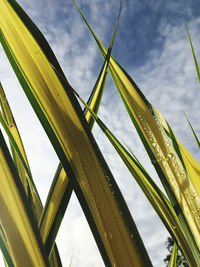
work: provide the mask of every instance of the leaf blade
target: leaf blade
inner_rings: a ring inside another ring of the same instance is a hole
[[[1,133],[0,134],[0,159],[1,181],[0,195],[1,203],[0,208],[1,218],[0,218],[13,258],[14,264],[17,266],[49,266],[45,253],[38,229],[28,207],[27,199],[24,191],[20,181],[15,170],[5,142]],[[9,198],[7,197],[9,194]]]
[[[3,0],[4,7],[1,11],[0,21],[2,33],[2,43],[17,73],[33,107],[49,137],[66,171],[73,182],[74,189],[78,197],[96,239],[105,262],[108,266],[113,265],[117,262],[123,266],[132,266],[134,261],[139,266],[145,264],[152,266],[148,256],[145,252],[144,246],[137,231],[127,207],[119,190],[91,134],[88,129],[82,112],[78,103],[73,94],[69,85],[63,88],[63,85],[56,75],[49,62],[40,48],[30,33],[21,22],[14,11],[10,11],[10,6]],[[23,36],[23,41],[16,31],[17,29]],[[109,184],[113,184],[111,189],[108,185],[107,175],[109,178]],[[139,254],[139,246],[143,254],[143,258]],[[124,211],[123,216],[119,213],[120,208]],[[17,27],[13,28],[12,23]],[[117,247],[115,240],[118,240]],[[103,199],[104,206],[101,205]],[[109,220],[105,220],[108,216]],[[77,139],[80,145],[77,144]]]
[[[175,242],[174,244],[170,260],[169,265],[169,267],[176,267],[177,266],[176,261],[177,263],[178,250],[178,248]]]
[[[196,261],[193,256],[192,251],[190,247],[190,243],[186,238],[183,230],[171,204],[152,179],[148,174],[140,162],[126,150],[123,146],[115,137],[106,126],[100,119],[76,92],[77,96],[82,102],[94,118],[97,123],[117,152],[142,190],[156,212],[173,238],[177,241],[176,242],[180,247],[191,266],[196,265]]]
[[[38,222],[39,222],[40,217],[43,209],[41,200],[35,186],[30,169],[27,158],[21,138],[18,130],[11,110],[1,83],[0,84],[0,101],[3,113],[0,116],[0,121],[9,139],[14,160],[18,173],[24,187],[26,193],[30,202],[34,215]],[[50,262],[51,266],[57,267],[62,266],[58,252],[57,253],[56,244],[51,255]]]
[[[200,72],[196,56],[194,50],[190,35],[185,21],[184,22],[185,26],[189,41],[193,57],[196,70],[199,83],[200,83]]]
[[[200,205],[200,201],[199,196],[196,198],[196,191],[191,183],[179,158],[174,148],[169,142],[168,137],[160,124],[159,118],[161,114],[158,111],[156,115],[153,106],[148,101],[140,90],[123,68],[111,56],[109,67],[109,71],[127,110],[151,160],[171,201],[175,208],[185,232],[193,247],[194,254],[196,255],[197,262],[199,262],[199,250],[196,246],[196,243],[200,249],[199,235],[200,237],[199,226],[196,220],[196,210]],[[96,42],[103,57],[105,59],[106,50],[94,33],[81,12],[76,5],[80,14],[86,23]],[[175,170],[173,161],[178,162],[178,173],[182,175],[182,181],[178,178]],[[195,194],[195,205],[191,205],[190,197],[193,197]],[[187,194],[185,194],[185,190],[183,189],[182,184],[187,184]],[[189,223],[190,229],[188,226]],[[192,230],[193,236],[191,233]]]
[[[50,191],[48,195],[46,203],[41,217],[40,224],[41,235],[43,236],[43,240],[46,244],[46,249],[48,253],[51,251],[52,246],[54,242],[59,228],[70,198],[72,193],[72,184],[62,167],[60,162],[53,180]],[[103,64],[99,74],[97,80],[91,93],[87,103],[94,112],[97,113],[99,108],[103,93],[105,85],[107,73],[107,68],[108,66],[117,27],[121,10],[121,7],[119,13],[117,20],[111,40],[106,57]],[[95,121],[86,108],[84,114],[90,130],[92,130],[93,125]],[[65,78],[54,68],[59,77],[65,82]],[[51,218],[49,221],[48,217]]]

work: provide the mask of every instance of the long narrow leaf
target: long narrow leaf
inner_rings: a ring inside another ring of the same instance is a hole
[[[20,159],[21,162],[26,173],[27,177],[35,192],[37,192],[37,190],[36,188],[30,172],[30,170],[26,163],[22,153],[21,152],[20,148],[17,144],[15,140],[16,140],[16,136],[15,134],[17,131],[13,124],[14,133],[11,129],[13,127],[9,127],[7,124],[7,123],[2,115],[2,113],[0,113],[0,122],[3,127],[5,131],[8,136],[9,140],[12,144],[12,145],[16,151],[17,154]]]
[[[0,248],[4,257],[4,261],[5,260],[7,265],[10,267],[14,267],[14,262],[13,264],[12,258],[10,253],[10,249],[9,249],[7,240],[3,231],[3,229],[0,225]]]
[[[12,155],[14,159],[15,165],[18,171],[18,174],[21,180],[28,198],[29,198],[33,213],[38,222],[39,222],[41,215],[43,209],[41,200],[34,184],[30,169],[26,155],[21,138],[14,119],[8,102],[1,83],[0,84],[0,100],[2,111],[3,112],[0,116],[0,122],[4,128],[8,136],[11,146]],[[50,260],[50,265],[56,267],[62,266],[59,255],[55,246],[52,254]]]
[[[33,210],[38,221],[41,215],[42,207],[41,201],[39,195],[36,190],[28,162],[27,158],[21,138],[14,119],[8,102],[2,86],[0,82],[0,100],[2,111],[3,112],[0,116],[1,116],[0,121],[5,130],[8,135],[8,136],[11,146],[12,155],[20,178],[23,184],[25,190],[28,195],[28,186],[30,187],[31,193],[31,197],[33,200]]]
[[[32,215],[29,208],[29,204],[24,190],[20,180],[18,176],[14,166],[5,142],[1,133],[0,134],[0,172],[1,176],[0,199],[0,215],[1,213],[0,221],[5,233],[13,259],[14,265],[17,266],[49,266],[46,256],[41,238],[37,227],[36,222]]]
[[[53,245],[62,220],[64,214],[71,196],[72,190],[72,184],[68,178],[60,162],[48,195],[46,203],[41,217],[40,224],[40,230],[43,241],[46,245],[45,245],[47,253],[49,254]],[[114,39],[118,24],[121,10],[121,4],[119,13],[112,37],[105,60],[101,69],[94,87],[87,102],[91,109],[97,114],[99,107],[103,93],[107,74],[107,70],[114,40]],[[92,130],[94,120],[90,113],[86,108],[84,112],[86,120],[88,123],[89,129]],[[65,78],[58,72],[57,73],[65,83]]]
[[[169,202],[165,196],[152,179],[148,174],[142,165],[138,160],[131,156],[131,155],[115,137],[100,119],[90,108],[79,95],[75,92],[77,96],[82,102],[93,117],[99,126],[111,143],[116,150],[119,155],[122,159],[136,181],[139,185],[149,201],[166,227],[169,232],[171,236],[173,236],[176,241],[177,245],[179,245],[184,254],[191,266],[196,265],[196,263],[191,250],[190,245],[186,239],[183,230],[171,204]]]
[[[196,68],[197,75],[199,83],[200,83],[200,72],[198,63],[196,57],[193,46],[189,32],[185,21],[184,20],[186,30],[187,32],[188,37],[190,44],[193,57],[195,66]]]
[[[190,230],[191,229],[196,242],[200,248],[200,242],[198,237],[200,234],[200,227],[196,220],[196,208],[200,206],[199,197],[196,197],[196,192],[187,175],[173,146],[170,144],[169,139],[159,121],[157,114],[155,115],[153,108],[130,77],[116,61],[111,56],[109,70],[121,97],[133,122],[155,168],[174,206],[176,206],[176,211],[182,224],[184,225],[185,229],[188,233],[188,237],[190,238]],[[81,15],[85,21],[95,39],[104,59],[107,51],[106,50],[94,33],[82,14],[79,9]],[[191,197],[197,202],[197,206],[194,210],[194,205],[191,206]],[[198,251],[196,251],[196,257],[199,258]],[[187,222],[191,228],[188,229]],[[186,189],[182,186],[186,184]],[[191,237],[191,244],[193,242]],[[185,221],[186,218],[187,223]],[[194,248],[195,250],[195,243]]]
[[[52,67],[52,62],[50,63],[31,33],[27,29],[15,11],[16,6],[16,2],[3,0],[1,5],[0,14],[1,36],[1,42],[26,94],[50,139],[66,172],[73,183],[73,187],[87,218],[101,252],[106,265],[109,266],[117,264],[121,266],[133,266],[133,264],[140,266],[151,266],[151,263],[138,232],[122,196],[101,154],[87,125],[82,111],[69,85],[64,87]],[[20,11],[21,9],[17,5],[17,11],[20,16],[25,16]]]
[[[178,248],[175,242],[174,244],[170,260],[169,265],[169,267],[176,267],[177,266],[176,261],[177,263],[178,250]]]
[[[197,162],[189,152],[180,142],[176,137],[173,132],[171,128],[162,115],[158,113],[158,112],[155,107],[153,107],[154,111],[159,119],[162,125],[162,126],[167,134],[172,140],[175,149],[177,154],[178,154],[183,166],[187,173],[199,196],[200,196],[200,166]],[[199,217],[200,215],[200,210],[198,210],[198,206],[196,206],[195,211],[196,217]]]
[[[63,218],[64,214],[69,202],[69,200],[71,196],[73,187],[64,169],[63,169],[61,164],[59,164],[52,184],[42,213],[39,225],[41,234],[47,253],[50,254],[52,248],[57,234],[58,230]]]
[[[186,117],[186,113],[185,116],[189,125],[191,129],[195,139],[198,147],[200,151],[200,142],[191,124],[187,116]]]
[[[7,125],[9,128],[16,127],[11,111],[1,83],[0,84],[0,101],[2,113],[3,116],[5,121],[7,122]],[[15,151],[11,143],[11,148],[13,160],[18,171],[20,179],[21,179],[25,189],[25,190],[27,194],[27,180],[25,172],[23,167],[21,163],[15,153]],[[23,152],[23,157],[26,158],[23,147],[20,148],[22,154]],[[26,163],[28,166],[28,162],[26,159]],[[20,144],[22,143],[20,139]],[[16,131],[18,132],[17,129]],[[19,148],[19,143],[18,146]],[[18,135],[17,137],[19,137]],[[15,139],[16,141],[16,138]]]
[[[95,84],[94,88],[87,102],[87,103],[93,111],[97,114],[103,92],[106,79],[107,75],[107,70],[109,63],[112,49],[116,32],[118,26],[121,10],[122,4],[122,0],[120,0],[120,8],[119,13],[114,30],[111,40],[106,56],[104,60],[104,63],[101,70],[97,80]],[[86,119],[89,125],[89,127],[91,130],[94,122],[94,120],[90,113],[86,108],[84,111]]]
[[[154,166],[173,205],[190,243],[193,248],[193,252],[195,255],[197,262],[199,262],[199,251],[196,246],[196,243],[200,249],[200,226],[197,221],[196,210],[200,208],[200,201],[195,189],[190,181],[186,172],[172,144],[170,144],[169,139],[159,120],[159,116],[155,115],[152,105],[147,100],[137,86],[130,77],[116,61],[111,57],[109,66],[109,70],[112,78],[137,131]],[[78,10],[91,32],[104,58],[106,54],[106,50],[94,33],[78,7],[76,6]]]

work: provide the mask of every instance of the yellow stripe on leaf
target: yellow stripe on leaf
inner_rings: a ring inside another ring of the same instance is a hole
[[[87,130],[86,123],[81,121],[80,116],[84,119],[83,115],[77,115],[81,112],[80,108],[75,109],[74,105],[79,105],[70,91],[70,87],[64,89],[54,70],[35,40],[6,0],[2,0],[0,12],[0,21],[2,36],[4,44],[12,55],[23,77],[30,89],[31,96],[36,101],[39,106],[35,111],[40,112],[42,121],[46,126],[47,131],[53,131],[59,144],[56,148],[66,172],[69,172],[67,159],[77,180],[75,189],[79,199],[87,204],[101,239],[101,249],[105,248],[108,257],[106,261],[113,266],[117,265],[130,267],[134,264],[138,266],[151,265],[149,258],[146,253],[142,242],[135,227],[128,211],[122,214],[119,212],[123,205],[123,211],[127,209],[115,183],[110,173],[103,160],[91,135]],[[62,158],[64,152],[66,160]],[[84,204],[82,207],[86,208]]]
[[[0,193],[0,223],[2,224],[15,266],[48,266],[48,261],[43,257],[45,256],[43,247],[43,252],[41,251],[42,247],[42,242],[38,243],[38,239],[36,239],[36,233],[33,229],[31,220],[25,209],[24,204],[25,198],[26,200],[25,191],[23,194],[22,186],[17,180],[16,173],[14,177],[13,169],[11,169],[10,165],[11,157],[10,160],[8,156],[8,151],[5,147],[2,134],[0,134],[0,176],[1,180]],[[39,238],[39,231],[38,236]]]

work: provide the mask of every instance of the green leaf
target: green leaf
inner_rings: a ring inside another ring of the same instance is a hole
[[[107,75],[107,70],[109,63],[112,49],[116,32],[118,26],[121,10],[122,1],[120,0],[120,8],[119,13],[114,30],[109,47],[107,51],[106,57],[105,57],[103,66],[102,67],[99,75],[92,92],[87,102],[87,103],[93,111],[97,114],[101,100],[102,97],[105,84]],[[89,125],[89,128],[92,129],[94,121],[93,117],[91,115],[89,111],[88,113],[86,108],[84,111],[84,112],[86,119]]]
[[[198,80],[200,84],[200,72],[198,64],[194,50],[190,35],[185,21],[184,20],[185,26],[189,40],[191,48],[194,61],[196,69]]]
[[[179,245],[184,254],[191,266],[196,265],[195,259],[192,252],[190,245],[186,238],[183,230],[171,204],[159,188],[154,182],[145,169],[135,156],[130,154],[124,147],[115,137],[106,126],[100,119],[90,108],[79,95],[75,91],[75,93],[85,106],[86,108],[91,114],[99,126],[113,146],[116,150],[119,155],[122,159],[132,175],[144,193],[154,209],[166,227],[170,234],[176,241],[177,245]]]
[[[57,75],[52,66],[60,73],[59,69],[52,62],[41,49],[41,40],[38,39],[39,44],[34,37],[37,35],[33,28],[28,31],[29,26],[24,24],[18,15],[23,17],[25,13],[20,13],[20,7],[15,13],[16,7],[16,2],[3,0],[1,6],[0,12],[1,42],[6,53],[28,98],[41,122],[69,178],[72,181],[74,190],[78,198],[90,226],[106,265],[111,266],[117,264],[120,266],[150,266],[152,265],[129,211],[118,187],[98,147],[89,129],[79,104],[73,93],[71,86],[67,82],[64,84]]]
[[[26,163],[23,155],[21,152],[21,147],[18,146],[19,142],[17,145],[16,141],[18,137],[18,133],[16,128],[15,125],[13,125],[10,127],[8,126],[6,121],[2,115],[0,112],[0,122],[2,125],[12,145],[15,150],[16,153],[20,160],[21,165],[22,164],[25,171],[28,179],[29,179],[29,183],[30,183],[35,193],[37,190],[34,183],[30,170]],[[23,180],[22,181],[23,183]]]
[[[34,184],[27,158],[21,138],[14,119],[13,115],[2,86],[0,82],[0,102],[2,110],[2,114],[0,114],[0,122],[8,136],[11,148],[11,150],[16,169],[24,187],[26,193],[28,196],[28,186],[31,193],[31,197],[30,201],[33,202],[33,210],[37,219],[38,220],[39,220],[42,210],[42,204],[38,193]]]
[[[178,216],[182,226],[189,239],[195,255],[197,262],[199,262],[199,251],[196,246],[196,243],[200,249],[200,226],[197,221],[198,217],[197,213],[200,209],[200,199],[187,174],[173,146],[170,142],[169,138],[160,122],[161,115],[158,111],[155,113],[154,107],[151,105],[131,78],[119,64],[111,56],[109,67],[109,71],[127,110],[150,158],[159,176],[162,183]],[[89,28],[99,48],[103,58],[105,58],[106,50],[94,33],[79,9],[78,10]]]
[[[41,200],[35,186],[30,169],[27,158],[21,138],[18,130],[11,110],[5,94],[2,86],[0,82],[0,102],[3,114],[0,115],[0,122],[4,128],[8,136],[15,165],[18,171],[18,173],[30,202],[32,209],[36,219],[39,222],[41,215],[43,209]],[[51,266],[62,266],[59,255],[55,245],[50,261]]]
[[[56,237],[58,231],[63,218],[64,214],[69,202],[72,192],[73,187],[61,164],[59,164],[54,178],[44,207],[39,225],[40,228],[40,232],[44,242],[46,251],[48,255],[50,254],[55,241]]]
[[[200,142],[191,124],[187,116],[186,117],[186,113],[185,116],[189,125],[191,129],[195,139],[198,147],[200,151]]]
[[[14,267],[14,262],[13,264],[12,258],[10,254],[10,250],[8,246],[7,240],[3,231],[3,229],[0,225],[0,248],[2,252],[4,259],[6,262],[7,266],[12,267]]]
[[[44,241],[47,253],[50,254],[53,245],[58,231],[64,215],[66,209],[72,193],[72,184],[65,172],[63,168],[60,162],[51,186],[43,212],[41,217],[40,224],[40,231]],[[116,24],[110,44],[108,50],[107,54],[91,94],[87,102],[91,109],[97,114],[99,107],[103,93],[104,88],[107,74],[107,70],[114,40],[115,35],[119,19],[119,15]],[[84,114],[90,130],[92,130],[94,120],[90,113],[86,108]],[[65,82],[65,78],[55,69],[59,77]]]
[[[12,257],[15,266],[49,266],[48,262],[40,235],[37,227],[36,222],[30,210],[29,203],[27,199],[26,195],[11,158],[8,149],[1,133],[0,134],[0,169],[1,177],[0,198],[1,206],[0,204],[1,223],[4,230],[5,235],[8,242]]]
[[[175,242],[174,244],[170,260],[169,265],[169,267],[176,267],[177,266],[176,261],[177,263],[178,250],[178,248]]]

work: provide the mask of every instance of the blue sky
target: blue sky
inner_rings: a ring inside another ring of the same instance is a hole
[[[122,12],[112,54],[131,76],[151,103],[158,108],[167,119],[179,139],[198,160],[198,153],[195,142],[185,120],[183,110],[187,114],[198,135],[200,128],[200,112],[199,108],[200,92],[189,44],[184,26],[183,17],[186,20],[198,59],[199,49],[200,17],[198,13],[200,5],[198,0],[188,1],[167,1],[153,0],[145,1],[123,0]],[[71,85],[86,99],[89,95],[95,82],[103,62],[97,47],[88,30],[81,19],[71,0],[31,0],[18,0],[21,5],[41,30],[51,45]],[[58,160],[37,119],[31,109],[1,49],[0,54],[0,79],[6,91],[22,137],[36,184],[44,203],[57,165]],[[168,234],[136,184],[113,149],[95,125],[94,134],[101,149],[124,195],[154,265],[158,267],[164,266],[163,260],[166,254],[165,242]],[[83,214],[75,197],[73,196],[61,227],[57,240],[64,266],[68,266],[73,253],[73,262],[72,266],[87,267],[93,266],[97,267],[104,266]],[[105,123],[122,142],[128,144],[160,186],[159,180],[149,161],[115,88],[110,78],[108,78],[99,114]],[[113,0],[77,0],[78,5],[99,38],[108,46],[118,13],[119,1]]]

